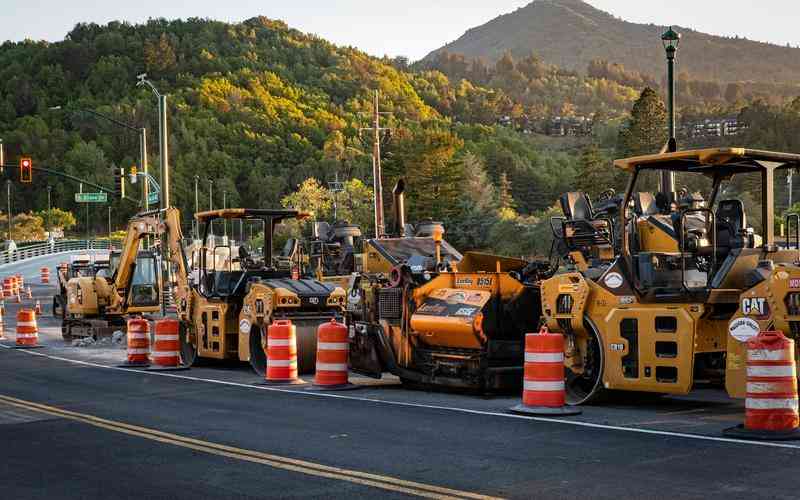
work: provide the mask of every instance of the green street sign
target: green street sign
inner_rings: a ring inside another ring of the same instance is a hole
[[[107,203],[107,193],[103,192],[98,192],[96,193],[75,193],[75,203]]]
[[[150,205],[157,204],[159,201],[159,196],[158,192],[149,192],[148,195],[148,204],[152,204]]]

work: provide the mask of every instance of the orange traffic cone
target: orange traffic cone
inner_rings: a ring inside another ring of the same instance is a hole
[[[290,320],[275,320],[267,329],[267,341],[266,358],[267,356],[265,379],[260,383],[264,385],[288,385],[305,383],[298,375],[296,337],[296,328]]]
[[[33,299],[32,290],[30,286],[28,286],[26,290],[26,294],[28,299]]]
[[[764,331],[747,341],[747,387],[744,424],[723,431],[724,436],[758,440],[793,440],[800,439],[800,416],[798,412],[798,388],[795,357],[794,341],[785,337],[781,331]]]
[[[172,370],[186,370],[190,367],[180,363],[180,340],[179,336],[180,322],[176,319],[167,318],[155,321],[153,350],[150,355],[151,361],[151,366],[146,369],[155,371]]]
[[[15,347],[19,349],[44,347],[38,344],[38,328],[34,311],[29,309],[20,309],[17,314],[16,335],[16,343]]]
[[[318,328],[317,335],[316,369],[314,383],[308,390],[317,391],[330,391],[358,389],[359,386],[349,383],[348,376],[348,356],[349,352],[348,329],[344,324],[337,322],[334,317],[330,322],[321,324]]]
[[[546,326],[543,326],[538,334],[527,333],[525,341],[525,354],[522,404],[512,407],[509,411],[520,414],[564,416],[579,414],[583,411],[565,404],[564,363],[564,337],[560,334],[550,333]]]
[[[40,301],[38,300],[36,300],[35,307],[35,312],[37,316],[41,315],[42,314],[42,310]]]

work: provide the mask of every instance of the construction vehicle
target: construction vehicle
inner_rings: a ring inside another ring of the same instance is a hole
[[[177,258],[182,252],[177,210],[169,209],[165,220],[176,277],[175,295],[178,316],[182,322],[181,335],[182,356],[184,364],[192,364],[196,358],[235,359],[249,363],[263,377],[266,369],[266,329],[274,319],[288,319],[295,325],[297,334],[298,368],[301,373],[313,372],[315,365],[317,328],[322,323],[343,315],[347,292],[341,287],[301,276],[297,241],[289,242],[279,254],[273,254],[273,236],[276,225],[285,220],[306,218],[307,214],[291,209],[282,210],[233,208],[199,213],[195,215],[198,225],[202,225],[202,247],[197,249],[195,279],[190,284],[185,257]],[[258,224],[265,239],[261,251],[248,250],[246,245],[219,244],[209,245],[216,240],[210,237],[214,222],[240,220],[247,224]]]
[[[443,239],[443,224],[429,220],[412,227],[405,224],[402,187],[394,190],[395,221],[394,236],[365,240],[363,258],[348,294],[347,324],[350,331],[350,362],[352,370],[379,379],[384,372],[390,372],[406,383],[482,391],[498,391],[521,386],[524,355],[524,335],[538,328],[540,301],[538,284],[541,268],[523,260],[478,253],[462,255]]]
[[[83,274],[69,278],[66,284],[66,306],[61,328],[63,338],[67,340],[78,337],[97,337],[110,336],[116,330],[126,331],[126,314],[152,314],[161,310],[159,259],[157,250],[140,248],[143,237],[157,235],[160,231],[160,222],[153,213],[139,215],[131,219],[121,251],[112,253],[106,267],[107,271]]]
[[[579,404],[595,401],[608,391],[628,391],[686,395],[698,381],[723,382],[730,397],[745,397],[746,340],[763,330],[779,330],[796,339],[800,330],[800,215],[790,215],[785,222],[796,229],[788,244],[780,248],[775,239],[774,181],[777,174],[800,167],[800,155],[739,148],[719,148],[664,153],[616,160],[614,165],[631,175],[620,206],[619,228],[612,229],[605,217],[596,217],[585,197],[576,193],[564,198],[564,223],[575,230],[562,232],[563,245],[568,249],[571,266],[541,283],[543,321],[550,330],[565,334],[565,377],[568,403]],[[744,201],[730,194],[739,191],[748,202],[754,185],[760,185],[750,218],[760,219],[760,233],[749,226]],[[656,172],[662,176],[661,191],[653,195],[639,186]],[[674,181],[662,182],[676,175],[697,191],[688,188],[675,192]],[[616,256],[609,235],[617,231],[622,236]]]
[[[93,254],[87,254],[71,255],[69,262],[60,264],[57,268],[57,277],[58,293],[53,296],[52,303],[52,312],[54,317],[64,319],[66,314],[67,294],[67,284],[70,279],[81,276],[95,276],[99,274],[105,276],[109,276],[110,266],[110,253],[95,253]]]

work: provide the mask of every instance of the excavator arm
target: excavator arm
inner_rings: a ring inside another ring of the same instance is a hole
[[[169,249],[170,259],[172,267],[172,274],[174,278],[176,286],[173,290],[175,302],[177,306],[178,313],[181,319],[185,320],[191,317],[191,313],[189,309],[191,304],[190,291],[190,286],[188,276],[188,264],[182,242],[183,239],[180,222],[180,213],[177,208],[171,207],[165,211],[162,225],[160,229],[166,236],[166,242]]]

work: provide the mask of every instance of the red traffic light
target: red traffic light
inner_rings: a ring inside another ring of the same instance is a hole
[[[32,183],[32,159],[28,157],[20,158],[20,183]]]

